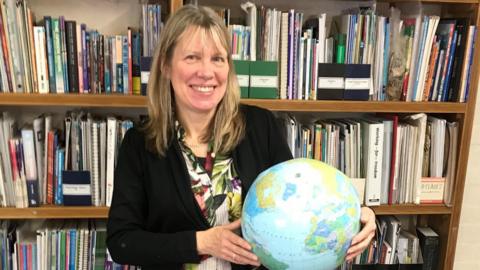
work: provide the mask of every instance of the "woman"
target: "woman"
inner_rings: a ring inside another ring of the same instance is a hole
[[[148,89],[149,120],[141,130],[131,128],[125,136],[118,156],[113,197],[109,215],[107,245],[114,260],[121,264],[141,265],[143,269],[249,269],[260,264],[258,259],[251,251],[251,246],[238,235],[242,202],[255,177],[264,170],[278,163],[292,158],[286,142],[282,139],[274,117],[269,111],[249,106],[239,106],[239,88],[233,68],[227,31],[220,18],[211,9],[186,5],[170,18],[162,32],[160,43],[153,60]],[[354,238],[347,259],[351,259],[365,248],[373,236],[375,228],[375,216],[370,208],[362,208],[363,230]]]

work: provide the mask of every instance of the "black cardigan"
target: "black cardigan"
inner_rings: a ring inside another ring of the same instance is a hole
[[[119,151],[114,179],[114,189],[107,227],[107,245],[113,259],[118,263],[142,266],[142,269],[180,269],[183,263],[198,263],[200,259],[196,249],[196,231],[205,230],[210,227],[200,211],[192,192],[190,180],[184,159],[181,154],[177,140],[173,140],[164,157],[159,157],[146,149],[144,135],[134,127],[126,133]],[[242,105],[241,110],[246,122],[245,136],[232,153],[233,161],[242,182],[242,195],[243,199],[256,176],[264,170],[278,163],[292,158],[291,153],[272,113],[266,110],[251,106]],[[250,266],[233,265],[232,269],[251,269]]]

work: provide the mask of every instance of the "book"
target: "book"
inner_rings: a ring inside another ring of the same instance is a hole
[[[373,120],[365,119],[361,121],[363,136],[363,148],[364,172],[366,180],[365,195],[365,205],[369,206],[380,205],[382,173],[383,146],[384,140],[384,128],[383,123]]]
[[[379,217],[380,220],[384,220],[387,225],[385,240],[391,247],[391,254],[395,256],[391,256],[389,261],[385,261],[386,264],[393,264],[398,262],[398,258],[394,255],[397,253],[397,246],[401,228],[402,226],[400,222],[395,216],[388,215]]]
[[[420,194],[420,204],[439,204],[443,203],[443,196],[444,192],[445,178],[441,177],[422,177],[421,181]]]
[[[456,157],[458,156],[457,151],[458,153],[458,139],[459,127],[457,122],[448,122],[447,125],[448,143],[444,144],[447,148],[446,151],[448,152],[446,162],[446,170],[445,175],[446,175],[444,191],[443,200],[446,205],[451,206],[453,202],[452,201],[452,194],[455,181],[455,176],[457,160]]]
[[[115,156],[115,151],[117,143],[117,120],[112,117],[107,117],[107,145],[106,152],[106,181],[105,185],[106,193],[106,206],[110,206],[113,193],[114,178]]]
[[[66,51],[67,57],[67,68],[68,78],[69,92],[75,93],[79,93],[78,61],[77,44],[77,27],[75,21],[65,21],[65,33],[67,49]]]
[[[243,98],[247,98],[249,97],[250,75],[250,61],[244,60],[233,60],[233,62],[235,70],[237,76],[237,80],[240,87],[240,97]]]
[[[52,28],[53,50],[54,55],[53,57],[54,61],[53,64],[55,67],[55,76],[56,84],[55,93],[65,93],[65,88],[64,84],[65,84],[63,73],[63,68],[64,68],[63,64],[62,47],[61,49],[62,43],[61,35],[60,28],[61,30],[60,22],[58,18],[52,18]]]
[[[432,270],[437,269],[440,244],[439,236],[432,228],[428,227],[417,227],[416,230],[418,237],[423,259],[423,270]]]
[[[388,204],[389,199],[390,181],[390,177],[391,171],[390,166],[393,164],[391,163],[392,157],[393,135],[394,121],[391,119],[383,119],[384,131],[383,153],[382,162],[382,170],[381,185],[381,189],[380,204]]]
[[[33,30],[34,33],[35,55],[37,80],[38,84],[38,93],[49,93],[49,83],[48,68],[46,59],[47,59],[45,52],[46,52],[45,43],[46,42],[45,37],[45,28],[42,26],[35,26]]]
[[[413,202],[416,204],[420,204],[420,191],[422,170],[423,152],[424,154],[423,147],[425,143],[425,135],[427,116],[423,113],[408,115],[405,119],[409,124],[414,126],[418,128],[416,135],[413,139],[415,141],[412,145],[413,160],[411,159],[413,172],[412,177],[412,196],[407,202]]]
[[[141,81],[141,95],[145,96],[147,93],[147,85],[149,80],[150,70],[152,62],[152,57],[141,57],[140,61],[140,65],[141,75],[140,73]]]
[[[316,100],[340,100],[344,98],[345,80],[345,65],[341,64],[319,63],[318,66],[318,86]]]
[[[275,99],[279,98],[278,85],[278,61],[250,61],[250,83],[249,96],[250,98]]]
[[[40,202],[39,198],[38,175],[35,151],[33,130],[30,126],[30,128],[25,128],[21,130],[22,139],[23,145],[23,151],[26,181],[27,188],[28,202],[28,207],[34,207],[39,206]]]
[[[63,201],[64,205],[69,206],[88,206],[92,205],[91,184],[90,171],[62,171],[63,189]]]
[[[345,80],[344,89],[344,99],[349,100],[368,100],[372,81],[371,74],[371,65],[367,64],[346,64],[344,68],[344,76]]]

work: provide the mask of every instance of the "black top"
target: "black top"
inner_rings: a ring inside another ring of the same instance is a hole
[[[160,157],[146,149],[144,135],[140,130],[133,128],[126,133],[119,151],[114,179],[114,189],[107,227],[107,245],[113,259],[117,263],[143,266],[142,269],[180,269],[184,263],[199,263],[200,259],[196,249],[196,231],[208,229],[210,226],[202,214],[194,198],[186,165],[180,150],[177,140],[173,140],[164,157]],[[244,115],[246,123],[245,136],[232,153],[233,162],[242,182],[242,196],[244,200],[248,190],[257,175],[269,167],[292,158],[291,153],[273,114],[266,110],[251,106],[241,105],[241,111]],[[251,269],[251,266],[232,265],[232,269]]]

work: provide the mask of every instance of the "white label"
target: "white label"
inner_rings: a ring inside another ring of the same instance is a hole
[[[343,77],[319,77],[318,80],[318,89],[344,89],[345,84],[344,79]]]
[[[345,89],[352,90],[365,90],[370,88],[370,78],[345,78]]]
[[[150,72],[149,71],[147,72],[141,72],[141,83],[143,84],[147,84],[149,79]]]
[[[91,195],[91,191],[90,184],[63,184],[62,186],[64,195]]]
[[[240,87],[249,87],[249,75],[238,75],[237,73],[237,80]]]
[[[278,77],[276,76],[261,76],[253,75],[251,76],[250,85],[251,87],[270,88],[277,88],[278,86]]]

